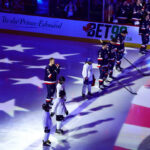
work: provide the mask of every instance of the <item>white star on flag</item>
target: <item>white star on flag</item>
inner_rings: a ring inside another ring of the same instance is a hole
[[[15,99],[11,99],[13,100],[6,101],[8,102],[0,103],[0,111],[2,111],[8,114],[9,116],[14,117],[14,112],[17,111],[22,111],[27,112],[30,110],[21,107],[15,106]]]
[[[31,84],[36,86],[40,88],[43,88],[43,83],[44,81],[39,79],[37,76],[33,76],[35,77],[27,78],[28,79],[20,78],[9,78],[12,80],[18,81],[15,83],[13,83],[13,85],[26,84]]]
[[[77,81],[72,82],[75,84],[83,84],[83,78],[81,78],[73,76],[67,76],[69,77],[76,80]]]
[[[33,56],[40,57],[38,60],[43,60],[52,58],[57,59],[66,60],[66,57],[70,56],[79,55],[79,53],[69,54],[61,54],[58,52],[53,53],[48,55],[35,55]]]
[[[12,64],[16,62],[21,62],[19,61],[14,61],[7,58],[2,58],[4,59],[0,59],[0,63],[5,63]]]
[[[1,46],[7,49],[4,49],[4,51],[13,51],[24,52],[24,50],[31,49],[35,49],[32,47],[24,47],[20,44],[13,46]]]
[[[25,64],[26,68],[31,69],[45,69],[47,67],[45,65],[37,66],[26,65]],[[60,69],[65,70],[65,68],[60,67]]]
[[[37,66],[26,65],[25,64],[26,68],[31,69],[45,69],[46,66],[45,65]]]
[[[94,69],[98,69],[98,66],[97,68],[98,64],[94,63],[92,63],[93,70]],[[86,62],[81,62],[79,63],[84,64]]]
[[[10,71],[8,69],[0,69],[0,72]]]

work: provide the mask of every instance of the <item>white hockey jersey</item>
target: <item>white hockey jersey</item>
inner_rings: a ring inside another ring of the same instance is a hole
[[[83,66],[82,74],[83,78],[86,78],[87,77],[89,81],[92,81],[93,79],[93,69],[92,64],[90,65],[87,63],[86,62]]]
[[[67,110],[65,104],[65,100],[60,98],[57,98],[53,100],[54,104],[53,104],[51,112],[56,114],[57,115],[65,115]]]
[[[51,129],[52,125],[52,121],[51,118],[50,113],[45,111],[44,113],[44,117],[43,124],[44,128],[47,127],[49,129]]]
[[[60,91],[65,91],[65,88],[64,84],[62,84],[58,83],[56,87],[56,98],[59,98],[59,95]]]

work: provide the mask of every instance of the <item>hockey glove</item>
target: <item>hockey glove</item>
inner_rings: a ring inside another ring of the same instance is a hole
[[[55,113],[53,112],[51,112],[51,117],[53,117]]]
[[[70,112],[66,111],[66,115],[70,114],[68,113]]]
[[[88,78],[85,78],[84,80],[84,84],[88,85]]]
[[[59,68],[61,66],[58,64],[56,64],[56,67]]]

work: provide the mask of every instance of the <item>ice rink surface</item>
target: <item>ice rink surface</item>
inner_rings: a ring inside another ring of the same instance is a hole
[[[121,73],[115,70],[114,71],[117,81],[113,81],[105,91],[100,91],[98,88],[98,79],[95,87],[92,88],[93,97],[83,100],[81,96],[82,82],[82,75],[81,75],[83,64],[87,57],[91,57],[93,60],[94,73],[97,80],[99,76],[99,71],[97,67],[97,56],[99,45],[89,43],[45,38],[8,34],[1,33],[0,36],[0,150],[69,150],[112,150],[114,146],[120,131],[125,121],[131,106],[131,103],[135,96],[129,93],[124,87],[125,87],[134,92],[136,92],[149,81],[149,76],[144,76],[132,66],[123,58],[122,67],[126,69]],[[55,115],[53,118],[53,132],[50,138],[52,144],[50,148],[42,146],[42,140],[44,135],[42,122],[43,120],[43,111],[40,106],[45,102],[46,94],[46,88],[43,83],[44,73],[44,68],[49,62],[49,57],[54,57],[61,67],[60,75],[66,76],[66,81],[65,85],[67,94],[67,106],[69,113],[64,122],[63,127],[65,133],[63,136],[55,133]],[[129,60],[139,69],[144,73],[149,74],[150,72],[150,54],[144,55],[139,54],[139,50],[135,48],[126,48],[126,52],[125,57]],[[142,100],[144,101],[144,96]]]

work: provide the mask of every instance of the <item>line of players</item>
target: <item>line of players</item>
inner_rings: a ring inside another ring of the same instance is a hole
[[[111,81],[107,79],[109,78],[114,79],[113,72],[115,66],[118,71],[122,71],[123,68],[121,66],[121,61],[124,55],[125,50],[124,43],[125,38],[127,34],[127,30],[125,29],[120,33],[108,43],[104,42],[102,42],[102,47],[99,49],[98,54],[98,59],[97,57],[98,62],[98,66],[100,74],[99,79],[99,87],[102,91],[106,86],[105,84],[104,86],[104,81]],[[88,91],[88,96],[92,96],[91,91],[91,87],[95,85],[95,78],[93,73],[92,64],[92,60],[91,58],[87,58],[85,63],[83,66],[82,74],[83,78],[82,96],[84,100],[85,98],[86,100],[86,88]]]
[[[103,42],[102,45],[102,46],[98,52],[98,66],[100,74],[99,79],[99,88],[103,90],[106,86],[103,81],[110,82],[109,78],[114,79],[113,72],[115,66],[116,68],[116,70],[121,71],[124,69],[121,67],[121,63],[122,59],[124,56],[125,48],[124,44],[125,38],[127,34],[127,30],[125,29],[120,32],[119,34],[108,43]],[[84,65],[82,73],[83,79],[82,97],[85,98],[86,98],[86,88],[88,88],[88,95],[91,96],[91,87],[94,82],[95,78],[92,78],[93,74],[92,67],[92,61],[89,57]],[[145,54],[148,52],[147,47],[148,41],[149,43],[150,27],[150,17],[148,13],[145,13],[145,15],[142,20],[139,29],[139,33],[142,37],[142,44],[140,49],[140,53]]]
[[[61,129],[62,123],[64,120],[65,116],[69,115],[68,114],[68,111],[65,105],[66,98],[65,85],[64,87],[65,79],[63,76],[60,77],[58,81],[57,82],[57,77],[60,71],[60,67],[59,64],[55,64],[55,62],[54,58],[50,58],[49,64],[47,65],[45,69],[45,73],[44,82],[47,88],[47,96],[46,101],[42,106],[42,107],[44,111],[44,133],[45,133],[43,141],[43,146],[50,146],[51,144],[49,137],[51,133],[51,129],[53,128],[53,125],[51,117],[54,117],[52,116],[56,115],[56,130],[55,132],[59,134],[63,134],[63,130]]]
[[[114,67],[116,67],[116,70],[121,71],[122,71],[121,62],[124,55],[125,50],[124,41],[127,34],[127,30],[124,30],[115,37],[117,38],[114,38],[108,43],[103,42],[102,45],[102,46],[98,52],[98,67],[100,72],[99,83],[99,87],[100,89],[104,89],[106,86],[104,85],[104,81],[109,81],[108,78],[114,79],[113,72]]]

